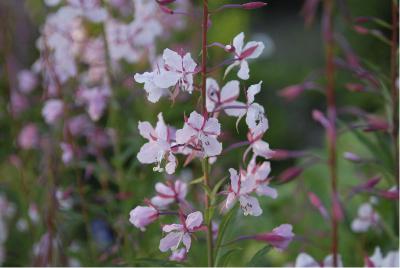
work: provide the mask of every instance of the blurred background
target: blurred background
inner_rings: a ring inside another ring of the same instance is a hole
[[[19,88],[18,74],[21,70],[29,69],[40,55],[35,45],[47,16],[56,9],[36,0],[2,0],[0,4],[0,205],[1,214],[0,240],[2,244],[1,263],[6,266],[43,265],[43,258],[50,258],[52,264],[87,265],[161,265],[169,256],[158,251],[158,242],[161,237],[160,225],[155,223],[144,233],[133,227],[128,221],[129,211],[154,194],[154,184],[164,179],[165,175],[153,172],[151,165],[141,165],[135,157],[144,141],[137,132],[137,121],[155,122],[158,113],[162,111],[167,122],[172,125],[181,126],[183,113],[190,114],[198,99],[181,96],[174,105],[166,98],[155,104],[147,102],[142,85],[133,82],[133,74],[148,70],[150,65],[145,59],[133,64],[122,60],[112,86],[113,98],[108,104],[107,113],[96,123],[116,131],[108,138],[119,145],[102,148],[101,157],[90,155],[68,166],[61,162],[57,138],[64,131],[45,125],[41,113],[45,96],[40,82],[33,93],[12,103],[13,92]],[[265,232],[283,223],[293,224],[296,238],[285,252],[271,251],[262,259],[261,266],[293,265],[299,252],[307,252],[317,260],[322,260],[330,251],[330,225],[310,203],[307,195],[309,191],[316,193],[329,210],[330,204],[330,184],[327,166],[323,163],[327,156],[325,130],[312,117],[313,109],[326,110],[324,90],[306,90],[292,101],[282,95],[282,89],[309,79],[323,87],[325,62],[323,41],[321,35],[321,7],[317,8],[314,23],[306,28],[301,11],[304,4],[303,0],[269,0],[267,7],[253,11],[227,10],[212,17],[212,26],[209,32],[209,42],[230,43],[234,36],[243,31],[247,40],[263,41],[266,47],[262,57],[250,63],[250,79],[242,85],[247,86],[263,81],[262,91],[257,97],[259,103],[265,107],[270,127],[265,137],[271,148],[306,152],[313,155],[315,159],[296,158],[272,162],[272,173],[279,195],[276,200],[260,198],[264,212],[261,217],[245,217],[238,212],[228,233],[229,237]],[[374,134],[346,131],[345,125],[354,118],[344,115],[339,128],[341,134],[338,140],[338,172],[340,196],[343,203],[345,216],[340,225],[340,253],[346,266],[361,266],[365,255],[371,255],[376,245],[386,252],[398,248],[398,227],[395,202],[381,199],[375,207],[385,222],[385,228],[361,233],[351,232],[351,221],[356,217],[359,204],[369,201],[370,195],[364,194],[349,197],[353,186],[360,185],[373,176],[382,176],[379,186],[386,189],[395,185],[392,176],[375,165],[356,165],[342,156],[346,152],[353,152],[363,158],[371,159],[377,157],[364,143],[360,135],[368,140]],[[335,30],[352,48],[366,68],[387,77],[390,72],[390,48],[381,40],[357,33],[341,15],[349,13],[353,17],[376,17],[391,23],[391,0],[343,0],[336,1]],[[388,105],[374,92],[350,91],[345,84],[359,81],[348,72],[338,70],[336,78],[337,107],[354,107],[384,117]],[[200,62],[200,29],[198,17],[186,18],[184,27],[157,41],[156,50],[159,55],[165,47],[190,50],[195,61]],[[212,173],[213,182],[226,175],[229,167],[240,167],[243,148],[220,157]],[[230,266],[244,266],[264,244],[252,241],[240,243],[241,251],[230,259]],[[29,123],[34,123],[38,129],[40,140],[34,149],[22,149],[18,140],[20,130]],[[188,264],[206,265],[204,237],[198,236],[189,255]],[[242,124],[237,135],[235,128],[235,119],[227,118],[224,122],[227,133],[223,141],[228,142],[246,140],[246,129]],[[187,179],[201,177],[201,166],[193,161],[188,167],[178,169],[176,177]],[[397,164],[393,160],[389,133],[379,133],[389,159],[386,166],[393,169]],[[226,58],[226,54],[221,48],[211,48],[209,57],[215,66]],[[300,166],[301,170],[289,183],[279,184],[283,172]],[[211,1],[210,5],[215,8],[225,3],[239,3],[243,1]],[[190,1],[190,12],[199,12],[198,1]],[[20,113],[14,113],[12,105],[26,106]],[[189,197],[196,203],[201,198],[192,192]],[[382,35],[390,39],[390,30],[383,28]],[[211,76],[222,80],[222,69]],[[338,58],[345,56],[337,47],[334,52]],[[64,90],[73,90],[73,84],[68,84]],[[137,262],[143,258],[153,258],[148,262]],[[236,77],[233,71],[227,79]],[[165,224],[174,218],[164,218]],[[49,191],[54,191],[56,201]]]

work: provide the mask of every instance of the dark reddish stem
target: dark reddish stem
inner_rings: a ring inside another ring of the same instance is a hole
[[[327,82],[326,86],[327,114],[330,126],[327,130],[328,150],[329,153],[328,158],[329,172],[331,181],[332,207],[332,215],[331,219],[332,229],[332,239],[331,244],[333,256],[333,266],[337,268],[338,262],[338,244],[339,240],[338,227],[338,218],[335,212],[336,203],[338,202],[337,183],[337,164],[336,160],[337,156],[336,147],[336,128],[335,124],[336,118],[336,107],[334,81],[335,77],[334,54],[333,22],[333,10],[334,0],[324,0],[324,35],[325,44],[326,66],[326,78]]]
[[[207,66],[207,41],[208,19],[209,14],[208,7],[208,0],[203,0],[203,9],[202,32],[202,57],[201,70],[202,78],[201,89],[202,109],[202,113],[204,117],[207,113],[206,104],[206,88]],[[208,267],[214,267],[213,246],[213,241],[212,226],[211,219],[208,219],[207,226],[207,245]],[[206,187],[210,188],[209,177],[209,171],[208,158],[203,158],[203,171],[204,183]],[[205,205],[205,210],[209,212],[210,206],[210,197],[206,192]]]

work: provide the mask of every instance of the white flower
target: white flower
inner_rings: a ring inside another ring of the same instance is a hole
[[[193,75],[195,71],[197,65],[191,57],[190,53],[187,53],[183,56],[167,48],[163,53],[164,66],[160,70],[160,72],[155,75],[154,80],[155,85],[161,88],[167,88],[178,85],[183,91],[188,91],[190,94],[193,90]]]
[[[130,213],[130,217],[129,221],[136,227],[140,229],[141,231],[145,231],[145,227],[151,223],[158,219],[159,214],[157,210],[153,207],[147,206],[136,206]]]
[[[358,212],[358,216],[352,221],[351,228],[353,231],[358,233],[365,232],[371,227],[376,226],[380,218],[379,214],[377,214],[370,203],[364,203],[359,207]]]
[[[144,144],[137,155],[138,160],[142,163],[149,164],[153,163],[157,163],[157,166],[153,170],[163,172],[164,168],[161,168],[161,164],[164,159],[168,162],[165,167],[166,172],[169,174],[174,174],[176,167],[176,159],[172,152],[172,143],[175,138],[175,134],[173,129],[165,124],[162,114],[161,112],[158,116],[158,121],[156,127],[157,128],[153,128],[149,122],[139,122],[139,131],[141,136],[148,139],[148,143]]]
[[[207,78],[206,83],[206,107],[208,112],[213,112],[216,110],[223,109],[227,115],[239,117],[245,113],[246,107],[243,103],[236,101],[238,97],[240,92],[239,85],[239,81],[236,80],[230,81],[227,83],[220,89],[218,84],[215,79]]]
[[[235,203],[238,199],[245,216],[246,215],[258,216],[262,214],[262,210],[256,197],[249,196],[255,190],[256,186],[256,182],[253,178],[242,176],[242,173],[238,174],[236,170],[232,168],[229,169],[231,183],[228,191],[228,195],[226,200],[225,207],[227,209],[231,208]]]
[[[184,200],[186,196],[187,192],[187,184],[179,180],[177,180],[173,183],[171,182],[167,182],[167,184],[159,183],[158,182],[155,186],[156,192],[157,190],[157,195],[151,199],[151,203],[157,207],[163,208],[174,202],[179,202]]]
[[[154,82],[155,75],[156,75],[155,71],[151,72],[146,72],[142,74],[137,73],[134,76],[135,81],[139,83],[144,83],[144,88],[147,93],[147,97],[150,102],[154,103],[158,102],[161,97],[165,95],[169,92],[167,89],[158,87]]]
[[[159,247],[160,251],[165,252],[171,249],[174,253],[179,247],[182,241],[188,253],[191,246],[191,239],[190,234],[196,231],[200,228],[203,221],[203,217],[201,212],[197,211],[192,213],[188,215],[185,221],[180,224],[176,224],[166,225],[163,227],[163,231],[169,234],[164,237],[164,238],[160,240],[160,244]]]
[[[234,62],[226,68],[225,75],[229,73],[230,70],[236,66],[240,66],[238,73],[238,77],[244,80],[249,79],[249,68],[247,60],[256,58],[260,56],[264,48],[264,43],[260,42],[251,41],[244,45],[244,33],[242,32],[236,36],[233,40],[232,48],[231,46],[229,50],[232,50],[235,55]]]
[[[327,256],[324,260],[322,264],[322,265],[316,261],[315,260],[315,259],[306,253],[301,253],[296,257],[295,267],[333,267],[333,256],[332,254]],[[340,254],[336,257],[338,258],[338,262],[337,267],[343,267],[343,265],[342,260]]]
[[[375,267],[399,267],[399,252],[398,250],[394,251],[389,251],[385,257],[383,257],[381,250],[379,247],[375,247],[374,253],[369,259],[372,263],[374,268]],[[371,267],[367,265],[366,265],[365,267]]]
[[[63,108],[64,106],[63,101],[56,99],[50,99],[46,101],[42,110],[42,115],[44,118],[47,124],[52,124],[56,122],[60,117],[63,113]]]
[[[220,154],[222,150],[222,144],[218,142],[217,138],[220,134],[220,124],[216,118],[209,118],[207,119],[199,114],[197,112],[193,111],[188,118],[185,123],[182,129],[177,130],[176,135],[176,143],[180,145],[185,145],[185,149],[189,150],[191,153],[196,152],[201,153],[203,157],[209,157],[216,156]]]

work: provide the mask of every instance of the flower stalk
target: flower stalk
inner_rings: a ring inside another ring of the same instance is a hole
[[[202,30],[202,51],[201,74],[201,92],[202,106],[201,108],[203,115],[207,112],[206,105],[206,89],[207,67],[207,41],[208,19],[209,15],[208,6],[208,0],[203,0],[203,7]],[[214,267],[213,247],[213,243],[212,224],[211,219],[208,219],[207,226],[207,247],[208,267]],[[207,156],[202,160],[204,184],[208,189],[210,184],[209,179],[209,166]],[[205,210],[210,212],[210,204],[211,202],[210,197],[207,192],[205,192],[206,196],[205,201]]]
[[[334,0],[325,0],[324,3],[323,31],[325,46],[326,70],[325,68],[327,82],[326,87],[327,113],[329,124],[329,128],[327,128],[328,152],[328,158],[329,174],[331,182],[331,190],[332,200],[331,211],[332,215],[331,219],[332,231],[332,237],[331,246],[333,257],[333,266],[338,267],[338,245],[339,241],[338,224],[339,220],[335,212],[336,211],[338,195],[337,190],[337,163],[336,140],[337,135],[336,132],[336,114],[335,85],[334,81],[335,77],[334,54],[333,22],[333,14]]]

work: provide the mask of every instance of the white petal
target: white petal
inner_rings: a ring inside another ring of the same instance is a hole
[[[160,240],[159,248],[161,252],[165,252],[169,250],[170,249],[175,249],[178,247],[182,237],[183,233],[179,232],[172,232]]]
[[[181,224],[169,224],[171,225],[167,225],[163,226],[163,232],[179,231],[183,230],[183,225]]]
[[[231,81],[230,81],[223,86],[221,90],[221,101],[224,102],[229,99],[230,101],[231,102],[235,100],[239,95],[240,91],[239,85],[239,81],[235,80]]]
[[[238,77],[242,79],[243,80],[248,80],[249,78],[249,68],[248,64],[246,60],[242,60],[240,63],[240,68],[238,72]]]
[[[163,53],[163,58],[166,66],[167,65],[175,70],[182,70],[182,58],[178,53],[167,48],[166,48]],[[189,56],[190,58],[190,55]]]
[[[158,196],[156,196],[151,199],[151,203],[155,206],[160,208],[164,208],[168,206],[170,204],[174,202],[176,200],[173,198],[166,198]]]
[[[268,196],[274,199],[276,199],[278,195],[277,190],[268,186],[264,184],[263,185],[259,185],[256,190],[257,194],[260,195]]]
[[[244,51],[250,48],[257,46],[257,47],[253,52],[252,54],[245,58],[253,59],[259,57],[263,51],[265,47],[263,43],[261,42],[251,41],[247,43],[243,49],[243,51]]]
[[[138,127],[140,135],[145,138],[149,140],[152,140],[151,135],[154,130],[150,123],[148,122],[141,122],[139,121]]]
[[[232,44],[235,49],[235,51],[237,54],[241,54],[243,46],[244,40],[244,33],[242,32],[240,33],[236,36],[235,36],[233,40],[233,44]]]
[[[219,119],[213,118],[209,118],[206,123],[203,130],[205,131],[203,132],[212,133],[214,135],[219,135],[220,133],[221,126],[218,120]]]
[[[261,81],[257,84],[252,85],[248,88],[247,93],[247,98],[248,104],[250,104],[254,102],[255,95],[259,93],[261,90],[262,81]]]
[[[239,191],[239,176],[236,170],[232,168],[229,169],[231,185],[232,189],[235,193],[238,193]]]
[[[295,267],[319,267],[320,265],[314,259],[314,258],[309,255],[305,253],[300,253],[297,257],[295,263]]]
[[[154,78],[154,82],[157,87],[163,88],[167,88],[173,86],[175,86],[181,77],[182,76],[178,73],[173,71],[167,71],[163,70],[158,74],[156,74]]]
[[[220,155],[222,151],[222,143],[218,142],[219,141],[215,138],[210,136],[203,136],[201,140],[202,142],[202,146],[205,154],[209,157]]]
[[[186,227],[190,230],[192,230],[197,227],[198,227],[202,224],[203,220],[203,216],[201,212],[197,211],[188,215],[185,222],[186,223]]]
[[[245,195],[241,195],[239,199],[241,207],[244,213],[244,215],[260,216],[262,214],[262,210],[260,206],[257,198],[250,196]]]
[[[185,233],[183,237],[182,241],[186,248],[186,252],[188,252],[191,246],[191,238],[189,233]]]
[[[162,183],[158,182],[157,184],[156,182],[155,188],[157,192],[163,195],[172,196],[174,196],[175,193],[174,192],[171,188],[166,185]]]
[[[191,53],[186,53],[184,57],[183,58],[183,66],[186,72],[193,72],[195,69],[197,65],[195,61],[192,58],[190,54]]]
[[[225,113],[230,116],[239,117],[243,117],[246,113],[246,104],[242,102],[237,101],[233,101],[227,105],[227,107],[231,106],[240,107],[238,108],[224,108]]]
[[[142,163],[145,164],[155,163],[159,161],[160,152],[160,148],[157,143],[153,142],[149,142],[149,143],[144,144],[137,155],[138,160]]]

